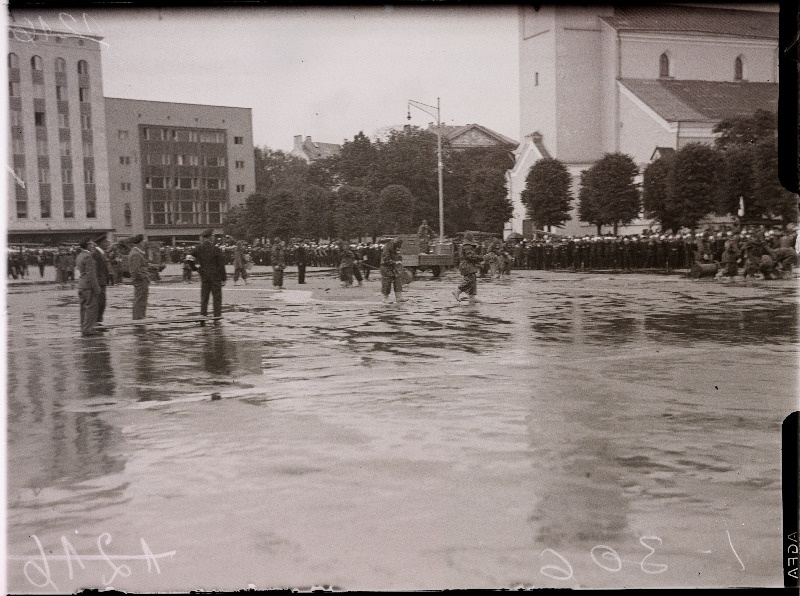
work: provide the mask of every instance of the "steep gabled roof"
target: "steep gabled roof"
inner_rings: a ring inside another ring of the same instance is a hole
[[[633,31],[702,34],[750,38],[771,39],[778,40],[778,12],[744,10],[722,7],[695,7],[675,5],[643,5],[634,5],[615,8],[614,16],[600,18],[618,31]]]
[[[341,146],[334,143],[324,143],[307,140],[303,144],[303,149],[311,160],[323,159],[329,157],[335,156],[339,154],[341,150]]]
[[[665,120],[669,122],[713,122],[739,116],[749,116],[760,109],[777,113],[778,83],[731,82],[688,80],[650,79],[622,79],[620,82],[643,102]]]
[[[442,136],[456,146],[459,146],[457,139],[473,131],[494,140],[499,145],[508,145],[511,147],[516,147],[518,142],[503,135],[484,126],[475,123],[464,125],[442,125]],[[428,130],[436,133],[436,125],[430,124]],[[465,144],[462,146],[469,146]]]

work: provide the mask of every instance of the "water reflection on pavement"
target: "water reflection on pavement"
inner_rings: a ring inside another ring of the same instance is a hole
[[[783,419],[797,407],[797,289],[794,281],[743,284],[701,283],[675,277],[575,275],[525,271],[508,281],[481,283],[481,305],[455,304],[450,293],[457,278],[423,279],[411,284],[406,305],[376,305],[377,283],[363,287],[364,301],[287,300],[273,293],[225,289],[224,325],[119,327],[97,338],[79,337],[74,293],[55,289],[8,293],[8,589],[13,592],[65,591],[108,586],[129,591],[334,586],[349,590],[545,587],[781,586],[780,430]],[[197,295],[165,284],[152,294],[149,314],[167,318],[195,312]],[[128,320],[130,287],[111,287],[107,320]]]

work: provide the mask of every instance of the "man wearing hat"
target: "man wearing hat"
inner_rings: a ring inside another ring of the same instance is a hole
[[[222,287],[226,280],[225,258],[221,249],[212,243],[213,229],[207,229],[201,235],[200,244],[192,253],[194,260],[193,266],[196,271],[199,266],[199,273],[201,281],[201,302],[200,315],[206,317],[210,295],[213,301],[213,316],[217,318],[221,317],[222,295]],[[206,324],[202,320],[201,325]]]
[[[453,293],[456,299],[460,300],[461,293],[467,293],[470,303],[477,302],[476,296],[477,290],[477,272],[483,260],[481,256],[477,254],[477,246],[471,234],[466,234],[462,243],[461,256],[459,263],[459,271],[462,276],[462,281]]]
[[[130,239],[129,243],[132,245],[131,250],[128,256],[129,270],[134,289],[133,312],[133,319],[137,320],[145,317],[149,290],[149,267],[146,254],[144,250],[145,241],[143,235],[139,234]]]

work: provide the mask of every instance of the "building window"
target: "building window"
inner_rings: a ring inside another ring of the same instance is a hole
[[[164,165],[171,165],[171,155],[169,154],[162,154],[161,157],[161,164]]]
[[[142,131],[142,138],[145,140],[150,140],[150,129],[146,128],[143,128]]]
[[[60,156],[67,157],[71,155],[71,144],[70,140],[60,140]]]
[[[734,80],[738,81],[742,81],[744,77],[743,76],[743,61],[741,56],[737,56],[735,60],[734,69]]]
[[[18,82],[9,82],[9,93],[10,97],[20,97],[20,86]]]
[[[91,128],[91,114],[87,113],[83,113],[82,115],[81,113],[81,121],[82,129],[85,130],[90,130]]]
[[[85,184],[89,185],[94,184],[94,170],[88,169],[84,171],[84,176]]]
[[[79,75],[88,75],[89,73],[89,67],[88,63],[84,60],[80,60],[77,65]]]
[[[19,68],[19,57],[14,53],[9,53],[8,58],[8,67],[11,69],[15,69]]]
[[[239,145],[243,144],[243,137],[239,136],[235,136],[234,139],[234,144],[239,144]]]
[[[45,95],[44,84],[42,83],[33,83],[33,97],[37,99],[44,99]]]
[[[670,77],[670,71],[669,58],[667,54],[663,53],[660,57],[659,62],[659,77]]]
[[[124,191],[130,191],[131,189],[131,185],[130,183],[122,182],[121,185],[121,190]]]
[[[47,156],[49,153],[48,144],[46,139],[37,139],[37,155],[42,156]]]
[[[539,84],[539,73],[537,72],[535,72],[534,79],[534,86],[538,86]]]
[[[35,126],[40,127],[45,126],[46,121],[45,120],[45,113],[43,112],[34,112],[34,116]]]
[[[216,190],[220,189],[219,179],[207,179],[206,182],[206,188],[210,190]]]
[[[40,167],[38,170],[38,180],[40,184],[50,184],[50,177],[49,168]]]
[[[59,112],[58,114],[59,128],[65,129],[69,128],[68,115],[67,113],[63,113]]]
[[[56,58],[55,63],[55,71],[58,73],[65,73],[66,71],[66,63],[64,59],[59,57],[60,58]]]
[[[129,137],[129,131],[127,130],[118,130],[118,138],[121,140],[127,140]]]
[[[244,167],[244,161],[242,160],[239,160],[235,161],[235,168],[238,169],[243,169]]]
[[[87,88],[82,87],[80,88],[79,89],[79,101],[82,102],[90,102],[90,90]]]
[[[12,140],[12,150],[13,154],[18,155],[22,155],[25,153],[24,146],[24,139],[21,137],[13,137]]]
[[[225,167],[227,162],[226,163],[226,158],[223,156],[219,156],[217,159],[217,164],[215,164],[219,167]]]
[[[43,62],[41,57],[37,55],[36,55],[31,58],[31,64],[32,70],[37,71],[42,71],[43,69]]]
[[[67,87],[62,85],[56,85],[56,99],[62,101],[67,101],[68,97],[67,96]]]
[[[93,147],[92,142],[88,140],[84,140],[83,143],[83,153],[84,157],[93,157]]]
[[[10,112],[11,116],[11,126],[22,126],[22,116],[21,111],[17,110],[13,110]]]
[[[92,197],[87,197],[86,204],[86,218],[96,218],[96,200]]]
[[[50,196],[49,189],[46,190],[45,187],[40,187],[40,210],[42,219],[49,219],[51,216],[51,200]]]
[[[125,203],[124,208],[124,218],[125,226],[130,227],[132,226],[132,212],[130,203]]]
[[[75,217],[74,204],[74,191],[72,185],[64,185],[63,188],[63,201],[64,219],[71,219]]]
[[[72,170],[70,169],[63,169],[61,170],[62,178],[62,184],[72,184],[73,180],[72,179]]]
[[[198,142],[199,140],[199,133],[196,131],[189,131],[189,141],[192,142]]]
[[[123,165],[130,165],[130,157],[128,156],[120,156],[120,164]]]
[[[243,184],[239,184],[241,185],[236,185],[236,192],[242,193],[245,192],[245,185]]]
[[[27,197],[24,195],[18,195],[16,202],[16,210],[18,219],[26,219],[28,214],[27,207]]]

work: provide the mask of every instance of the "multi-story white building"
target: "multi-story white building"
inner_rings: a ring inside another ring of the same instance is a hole
[[[220,233],[227,212],[233,206],[244,204],[246,197],[255,191],[254,153],[251,108],[245,108],[111,98],[105,98],[112,225],[120,238],[143,233],[148,239],[170,242],[181,239],[196,240],[200,232],[209,227]]]
[[[7,229],[9,243],[23,242],[44,243],[74,242],[86,237],[100,235],[111,230],[105,117],[99,37],[87,35],[79,37],[53,32],[47,34],[15,24],[9,26],[8,70],[9,80],[8,195]]]
[[[515,212],[505,231],[529,233],[533,226],[520,199],[530,167],[541,157],[551,156],[563,161],[573,176],[574,216],[558,233],[578,234],[595,229],[577,219],[577,197],[581,173],[606,153],[620,152],[630,155],[641,167],[651,160],[657,148],[676,150],[691,142],[714,142],[713,126],[725,118],[752,115],[758,108],[777,112],[778,86],[778,5],[736,6],[647,5],[635,6],[520,6],[520,131],[523,139],[516,152],[516,166],[506,174],[509,194]]]

